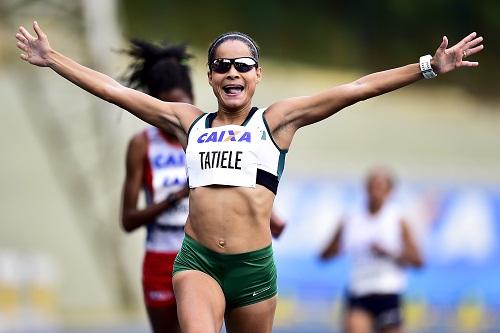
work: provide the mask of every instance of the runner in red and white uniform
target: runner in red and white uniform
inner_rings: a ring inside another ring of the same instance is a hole
[[[176,305],[172,285],[172,272],[173,262],[181,245],[184,234],[184,226],[188,212],[188,191],[185,161],[185,155],[182,146],[172,133],[151,126],[133,137],[129,143],[126,160],[126,176],[123,189],[122,216],[122,226],[128,233],[144,225],[147,231],[142,279],[144,301],[153,332],[180,332],[177,316]],[[186,45],[171,45],[159,46],[139,40],[133,40],[127,53],[136,59],[129,67],[128,82],[130,86],[141,89],[153,96],[169,102],[193,103],[193,96],[189,68],[185,63],[190,56],[186,51]],[[139,194],[141,189],[145,191],[146,208],[142,209],[138,208]]]

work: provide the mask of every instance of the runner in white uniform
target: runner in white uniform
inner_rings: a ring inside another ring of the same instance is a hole
[[[380,332],[401,332],[402,320],[400,305],[401,294],[405,287],[405,278],[404,267],[409,265],[417,267],[422,266],[422,260],[409,228],[396,205],[390,201],[390,196],[393,186],[393,178],[387,170],[378,168],[372,171],[367,179],[367,200],[366,205],[348,215],[342,220],[339,228],[321,256],[324,259],[330,258],[342,251],[346,253],[351,260],[351,272],[347,288],[345,320],[345,332],[370,332],[374,329]]]
[[[271,333],[277,301],[276,292],[276,273],[272,256],[272,237],[269,225],[275,194],[270,186],[262,185],[246,176],[243,185],[226,185],[222,176],[215,171],[203,174],[201,160],[192,160],[200,165],[199,182],[212,177],[217,183],[191,188],[189,195],[189,213],[185,228],[186,235],[183,246],[177,257],[173,282],[182,330],[187,333],[219,332],[225,320],[228,333]],[[366,75],[358,79],[309,96],[295,97],[274,102],[266,110],[263,115],[268,125],[268,134],[280,149],[285,150],[289,148],[296,133],[301,128],[326,119],[350,105],[403,87],[425,78],[430,78],[464,67],[476,67],[479,63],[463,59],[483,50],[482,38],[473,33],[448,49],[448,40],[445,36],[433,55],[422,56],[419,61],[399,67]],[[154,126],[173,131],[183,146],[187,147],[189,127],[205,113],[195,106],[187,103],[167,103],[132,89],[127,88],[105,75],[81,65],[50,47],[48,37],[34,21],[35,38],[22,26],[16,35],[18,48],[22,50],[21,59],[37,66],[50,68],[60,75],[93,94],[123,108]],[[216,129],[231,125],[241,126],[252,110],[254,93],[263,76],[262,68],[259,64],[259,49],[250,36],[237,32],[229,32],[218,36],[209,47],[207,79],[217,100],[217,108],[211,128]],[[249,173],[258,168],[259,161],[252,162],[249,155],[245,160],[245,168]],[[212,168],[213,159],[211,154],[203,168]],[[236,165],[238,156],[233,154],[231,167]],[[210,265],[204,265],[203,257],[210,257]],[[249,289],[243,290],[235,285],[240,283]],[[255,302],[247,299],[251,296],[256,296]],[[228,174],[229,182],[235,180]],[[249,148],[255,153],[259,149]],[[243,298],[237,292],[245,293]]]

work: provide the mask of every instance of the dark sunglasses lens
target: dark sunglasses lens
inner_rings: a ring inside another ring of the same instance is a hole
[[[253,67],[253,65],[249,65],[241,62],[235,61],[234,64],[235,67],[238,72],[244,73],[250,71]]]
[[[254,66],[255,68],[257,64],[256,61],[251,58],[240,58],[234,60],[234,64],[237,71],[242,72],[247,72],[251,70]]]
[[[221,74],[225,73],[229,71],[231,66],[231,62],[228,60],[222,59],[218,59],[213,62],[211,67],[213,71]]]

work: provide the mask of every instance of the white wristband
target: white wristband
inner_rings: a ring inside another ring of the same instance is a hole
[[[421,56],[419,60],[420,68],[421,72],[425,79],[431,79],[436,77],[437,75],[433,70],[430,62],[433,56],[429,55],[424,55],[426,56]]]

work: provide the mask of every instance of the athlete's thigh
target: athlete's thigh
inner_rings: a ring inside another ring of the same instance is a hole
[[[154,333],[181,333],[177,317],[177,312],[175,304],[170,306],[154,307],[146,307],[147,311],[150,322]]]
[[[373,324],[373,320],[371,316],[368,312],[361,309],[356,308],[346,309],[344,321],[345,319],[345,333],[368,333],[372,332]]]
[[[175,274],[173,278],[173,283],[174,291],[177,302],[177,312],[182,333],[197,333],[220,332],[223,321],[225,306],[225,300],[224,295],[218,283],[211,277],[205,273],[194,270],[185,270]]]
[[[277,297],[273,296],[272,298],[249,305],[238,307],[227,312],[225,317],[226,329],[228,333],[267,333],[272,332],[272,328],[277,302]]]

